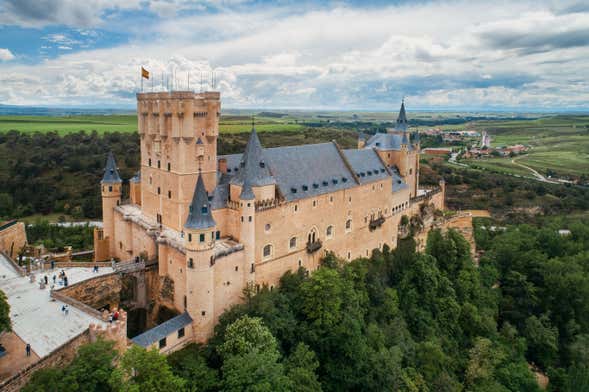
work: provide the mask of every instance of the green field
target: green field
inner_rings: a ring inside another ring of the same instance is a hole
[[[490,159],[470,160],[463,161],[463,162],[474,168],[480,168],[506,174],[523,176],[526,177],[530,177],[532,176],[530,171],[520,166],[511,163],[511,159],[507,158],[488,158]]]
[[[23,132],[48,132],[55,131],[61,135],[71,133],[82,131],[90,132],[95,131],[99,133],[112,132],[135,132],[137,128],[137,120],[135,115],[106,115],[104,116],[72,116],[62,117],[40,116],[0,116],[0,132],[15,130]]]
[[[102,116],[72,116],[62,117],[40,116],[0,116],[0,132],[6,132],[12,130],[28,133],[35,132],[50,132],[54,131],[61,135],[82,131],[89,132],[95,131],[101,134],[109,132],[137,132],[137,115],[104,115]],[[256,119],[256,129],[261,132],[286,131],[295,131],[303,129],[303,125],[297,124],[293,118],[267,118],[261,117]],[[220,123],[220,133],[234,133],[247,132],[251,130],[251,116],[227,116],[227,118],[222,117]]]
[[[491,134],[493,147],[517,144],[528,144],[531,148],[527,154],[516,158],[519,162],[536,170],[543,174],[554,174],[558,176],[571,176],[576,177],[589,174],[589,116],[561,116],[535,120],[503,121],[479,121],[473,124],[474,128],[481,130],[485,130]],[[492,158],[475,162],[479,165],[500,172],[509,172],[515,174],[522,174],[521,171],[525,169],[511,163],[511,158]]]

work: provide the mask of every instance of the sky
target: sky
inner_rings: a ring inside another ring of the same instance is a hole
[[[330,110],[397,110],[401,99],[405,98],[408,109],[478,110],[589,110],[589,1],[402,1],[256,1],[121,0],[0,0],[0,104],[90,107],[134,107],[136,93],[140,88],[140,67],[146,67],[152,77],[143,84],[144,91],[159,91],[165,88],[221,91],[223,107]]]

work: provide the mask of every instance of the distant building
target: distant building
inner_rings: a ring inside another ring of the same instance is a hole
[[[481,145],[481,149],[490,148],[491,146],[491,138],[489,134],[485,131],[482,132]]]

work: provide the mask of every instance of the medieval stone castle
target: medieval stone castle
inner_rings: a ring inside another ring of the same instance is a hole
[[[345,260],[369,256],[372,250],[396,246],[402,217],[417,214],[425,203],[439,210],[444,209],[444,183],[437,190],[419,188],[420,141],[417,132],[410,135],[404,104],[400,110],[395,128],[360,141],[357,149],[341,149],[336,142],[264,149],[253,127],[244,154],[216,155],[221,105],[219,92],[160,92],[137,94],[138,128],[141,146],[141,171],[130,180],[129,201],[122,201],[122,184],[113,155],[109,155],[102,183],[103,228],[95,231],[95,257],[97,261],[114,258],[123,261],[138,258],[158,261],[159,277],[170,282],[173,294],[170,306],[187,317],[192,340],[203,341],[209,337],[218,318],[225,309],[241,300],[244,287],[275,286],[284,272],[302,267],[313,272],[328,250]]]

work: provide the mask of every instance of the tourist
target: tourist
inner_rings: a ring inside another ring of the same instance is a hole
[[[68,280],[67,276],[64,275],[63,282],[64,280],[64,287],[67,287],[68,285]]]
[[[44,277],[45,285],[49,284],[48,283],[48,278],[46,274]]]
[[[55,260],[51,260],[50,264],[51,262],[51,269],[53,270],[55,267]]]
[[[30,357],[31,353],[31,347],[29,343],[27,343],[25,348],[26,352],[26,356],[29,357]]]
[[[67,305],[63,304],[61,309],[62,313],[65,313],[66,307],[66,306]]]
[[[67,305],[65,305],[65,316],[68,316],[69,312],[69,306]]]
[[[108,322],[111,323],[113,322],[113,315],[111,314],[109,314],[108,318]]]
[[[54,273],[52,280],[53,278],[53,283],[55,286],[56,282],[56,276]]]
[[[112,317],[113,321],[114,321],[118,320],[119,316],[119,314],[118,310],[115,310],[115,311]]]

